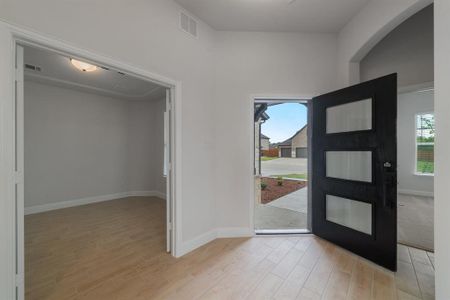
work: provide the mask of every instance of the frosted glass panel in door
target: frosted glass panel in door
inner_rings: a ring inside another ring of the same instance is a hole
[[[326,220],[351,228],[367,234],[371,235],[372,231],[372,204],[358,201],[331,195],[326,195]]]
[[[350,180],[368,182],[372,182],[372,151],[326,151],[326,176],[329,177]]]
[[[366,99],[364,100],[358,101],[336,106],[328,107],[326,110],[326,134],[334,133],[356,131],[364,130],[368,130],[372,129],[372,99]]]

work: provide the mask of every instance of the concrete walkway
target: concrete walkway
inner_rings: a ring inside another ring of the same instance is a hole
[[[260,185],[260,177],[255,177],[255,217],[254,221],[256,230],[267,229],[271,230],[276,229],[307,229],[307,191],[306,187],[288,195],[286,195],[268,204],[261,204],[260,201],[261,194]]]
[[[299,212],[307,214],[307,196],[308,194],[307,187],[298,190],[292,193],[286,195],[267,204],[267,205],[284,209],[287,209],[292,211]]]

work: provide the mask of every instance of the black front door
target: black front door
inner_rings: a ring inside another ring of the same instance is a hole
[[[391,270],[396,270],[397,229],[396,222],[397,215],[396,132],[397,102],[397,75],[393,74],[313,98],[313,115],[312,150],[313,168],[312,191],[312,227],[313,233]]]

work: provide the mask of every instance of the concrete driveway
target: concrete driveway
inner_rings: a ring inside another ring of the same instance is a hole
[[[280,175],[296,173],[300,174],[303,173],[307,173],[307,158],[278,158],[273,160],[267,161],[261,161],[261,172],[262,176]]]

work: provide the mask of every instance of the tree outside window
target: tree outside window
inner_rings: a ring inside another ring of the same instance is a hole
[[[433,113],[425,113],[421,114],[416,114],[416,166],[415,171],[419,174],[434,174],[434,152],[435,130],[435,122]]]

